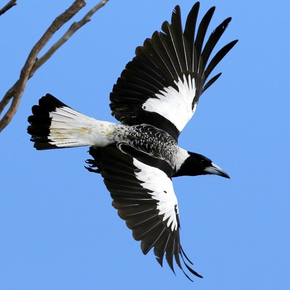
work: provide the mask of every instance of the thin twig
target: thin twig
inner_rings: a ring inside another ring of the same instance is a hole
[[[74,16],[81,8],[85,6],[85,2],[82,0],[76,0],[67,10],[56,18],[51,25],[40,39],[35,45],[32,49],[21,71],[19,80],[12,86],[4,96],[0,104],[0,115],[12,98],[10,106],[6,113],[0,121],[0,131],[2,131],[9,123],[13,117],[17,110],[20,100],[22,96],[28,79],[30,75],[31,70],[37,58],[37,56],[40,51],[53,35],[60,27]]]
[[[90,20],[90,17],[110,0],[102,0],[87,13],[80,22],[75,22],[57,43],[52,46],[41,58],[37,59],[39,53],[56,31],[68,21],[82,8],[86,5],[85,0],[76,0],[67,10],[56,18],[44,34],[32,49],[21,72],[19,80],[7,91],[0,103],[0,115],[12,99],[12,101],[9,108],[6,113],[0,121],[0,132],[7,126],[15,114],[27,83],[28,79],[32,77],[36,70],[51,57],[54,52],[64,43],[81,27]]]
[[[2,15],[14,6],[17,5],[17,0],[11,0],[1,9],[0,10],[0,16]]]
[[[43,56],[38,59],[37,60],[33,67],[31,71],[31,76],[33,75],[35,71],[47,61],[55,52],[58,49],[81,27],[91,20],[92,15],[105,5],[109,0],[102,0],[89,11],[80,21],[76,22],[74,22],[63,36],[57,41],[51,47]]]

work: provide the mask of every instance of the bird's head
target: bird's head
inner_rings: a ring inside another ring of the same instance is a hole
[[[229,175],[218,166],[213,163],[210,159],[202,155],[196,153],[188,152],[189,156],[185,160],[177,171],[173,176],[174,177],[187,175],[188,176],[204,175],[208,174],[212,174],[221,176],[226,178],[230,178]]]

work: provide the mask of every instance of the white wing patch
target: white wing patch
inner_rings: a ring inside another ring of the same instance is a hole
[[[141,182],[141,186],[146,189],[153,199],[157,201],[157,209],[159,215],[164,215],[162,220],[165,221],[168,219],[167,223],[167,227],[173,231],[178,229],[178,225],[177,216],[179,213],[177,199],[174,191],[172,182],[164,172],[160,170],[155,167],[149,166],[141,162],[134,158],[133,161],[134,166],[135,166],[141,170],[135,173],[136,178]]]
[[[197,102],[195,102],[192,110],[192,106],[196,93],[195,79],[190,76],[183,75],[183,80],[178,76],[178,81],[174,81],[178,88],[177,90],[171,86],[165,88],[155,95],[158,98],[150,98],[143,104],[142,109],[149,112],[154,112],[159,114],[167,119],[176,126],[177,129],[181,132],[194,113],[196,108]]]

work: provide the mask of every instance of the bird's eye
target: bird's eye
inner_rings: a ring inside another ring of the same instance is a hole
[[[208,160],[204,159],[200,159],[199,163],[200,163],[201,166],[207,167],[210,163]]]

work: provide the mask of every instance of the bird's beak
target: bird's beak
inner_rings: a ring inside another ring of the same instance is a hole
[[[203,170],[209,174],[212,174],[222,176],[220,177],[230,178],[230,176],[218,166],[212,163],[211,166],[209,166],[207,167]]]

